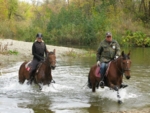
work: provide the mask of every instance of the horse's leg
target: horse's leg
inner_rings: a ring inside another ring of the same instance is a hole
[[[40,84],[41,83],[38,83],[39,89],[42,90],[42,88]]]
[[[92,83],[92,92],[95,92],[96,90],[96,81]]]
[[[91,79],[89,79],[91,84],[92,92],[95,92],[96,82],[96,78],[95,80],[94,75],[89,78]]]
[[[121,104],[123,102],[119,99],[121,98],[119,92],[119,87],[112,84],[111,83],[111,87],[109,88],[115,89],[113,90],[117,91],[117,93],[118,103]]]
[[[50,83],[55,83],[55,82],[52,78],[52,82]]]
[[[119,89],[119,87],[111,83],[109,83],[111,89],[115,90],[116,91],[120,90]]]
[[[25,79],[25,74],[24,70],[19,70],[19,83],[22,84],[25,82],[26,78]],[[20,72],[21,71],[23,72]]]
[[[119,89],[118,88],[117,95],[118,99],[118,103],[121,104],[123,102],[119,99],[121,98],[119,93]]]
[[[111,84],[111,88],[115,90],[116,92],[117,90],[117,94],[118,102],[120,104],[123,102],[119,99],[121,98],[119,92],[119,87],[115,85]]]
[[[19,79],[19,83],[22,84],[24,83],[25,79]]]
[[[19,83],[22,84],[23,84],[25,80],[24,75],[23,75],[19,73]]]

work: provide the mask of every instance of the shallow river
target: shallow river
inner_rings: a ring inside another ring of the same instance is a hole
[[[33,84],[32,86],[26,84],[20,85],[18,82],[18,69],[22,62],[18,62],[14,65],[2,68],[2,74],[0,77],[0,113],[99,113],[110,112],[123,111],[127,110],[136,109],[149,108],[150,106],[150,61],[149,57],[150,53],[150,49],[135,48],[137,49],[132,49],[131,56],[132,63],[131,72],[131,79],[126,81],[125,76],[123,79],[124,83],[130,85],[125,89],[120,90],[121,99],[123,102],[120,106],[117,102],[117,95],[115,91],[109,90],[109,88],[105,88],[103,89],[99,88],[96,93],[92,93],[92,91],[86,87],[87,82],[87,78],[90,67],[95,63],[95,58],[91,57],[83,58],[57,58],[57,65],[56,69],[52,71],[53,79],[57,82],[48,86],[43,86],[42,91],[39,90],[38,86]]]

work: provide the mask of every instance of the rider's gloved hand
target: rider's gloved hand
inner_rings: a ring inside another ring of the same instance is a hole
[[[100,61],[97,61],[97,66],[100,66]]]
[[[120,56],[115,56],[114,60],[115,59],[116,59]]]

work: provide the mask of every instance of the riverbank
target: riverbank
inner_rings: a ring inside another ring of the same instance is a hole
[[[23,61],[21,62],[26,61],[27,61],[31,60],[33,56],[32,55],[32,44],[33,44],[32,42],[28,42],[20,41],[9,39],[0,39],[0,46],[1,50],[0,55],[0,66],[3,67],[10,65],[16,62]],[[56,57],[60,57],[63,53],[70,51],[72,51],[72,50],[80,53],[80,52],[84,51],[83,50],[71,48],[58,46],[48,45],[46,45],[48,50],[51,51],[56,50]],[[9,52],[8,51],[13,53],[11,54],[9,54],[5,52]]]

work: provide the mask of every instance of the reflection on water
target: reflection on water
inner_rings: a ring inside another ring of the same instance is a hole
[[[116,102],[118,101],[116,92],[111,90],[107,87],[103,89],[99,88],[96,93],[92,93],[91,89],[88,89],[86,86],[88,73],[90,68],[95,62],[95,58],[57,58],[57,65],[56,69],[52,73],[53,77],[56,83],[49,86],[43,86],[42,91],[40,91],[37,85],[30,86],[26,84],[20,85],[18,82],[18,70],[21,62],[17,63],[11,68],[6,68],[2,69],[3,74],[0,78],[0,112],[5,113],[33,113],[31,112],[40,113],[97,113],[121,111],[139,108],[142,108],[150,106],[150,93],[149,89],[150,83],[149,84],[150,78],[149,74],[150,66],[150,61],[148,56],[145,56],[150,53],[149,49],[138,49],[140,48],[131,50],[131,58],[132,62],[131,75],[132,75],[130,80],[126,80],[124,76],[124,82],[130,86],[125,89],[120,90],[121,100],[124,102],[120,105]]]

